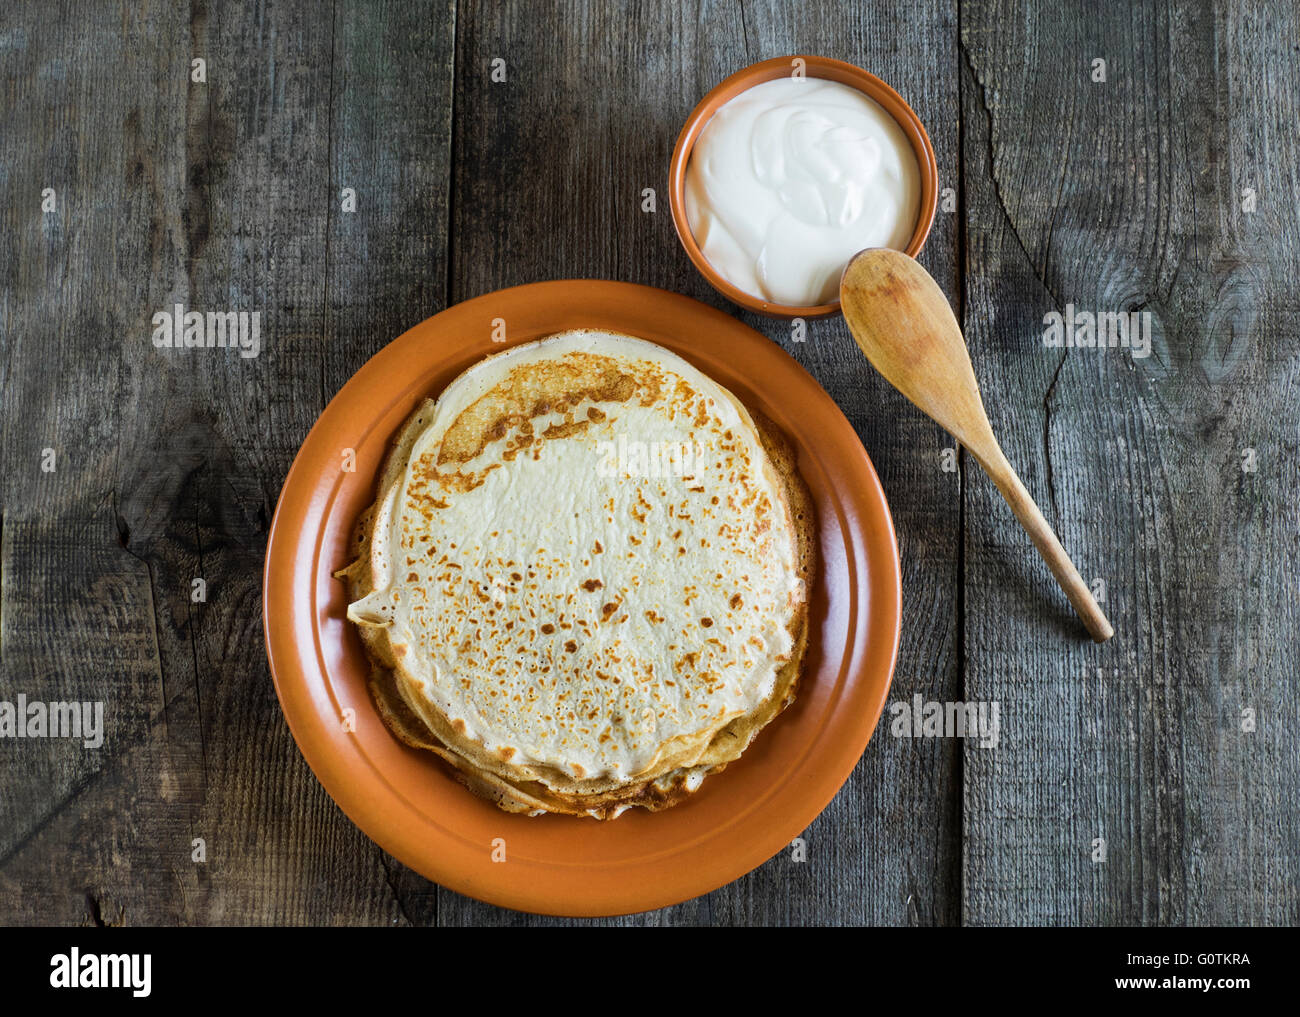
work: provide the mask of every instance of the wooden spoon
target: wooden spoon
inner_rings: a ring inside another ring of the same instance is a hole
[[[846,267],[840,286],[842,311],[857,345],[886,380],[964,445],[987,472],[1034,543],[1094,640],[1103,643],[1114,634],[1111,626],[1061,544],[1003,454],[988,422],[963,335],[943,292],[924,268],[900,251],[870,248],[857,254]]]

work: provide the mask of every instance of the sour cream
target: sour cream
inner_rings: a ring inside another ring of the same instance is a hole
[[[692,148],[685,186],[685,208],[691,232],[711,266],[727,281],[755,298],[804,308],[837,300],[840,275],[851,256],[868,247],[906,248],[917,224],[920,202],[920,172],[912,147],[898,123],[878,103],[854,88],[828,80],[789,77],[757,84],[719,107]]]

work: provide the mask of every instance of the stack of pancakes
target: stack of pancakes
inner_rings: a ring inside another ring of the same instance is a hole
[[[478,363],[409,417],[383,467],[377,500],[357,525],[357,560],[339,573],[350,589],[349,618],[357,624],[372,665],[370,689],[386,723],[404,742],[436,753],[453,765],[466,786],[508,811],[614,817],[633,804],[656,810],[678,803],[739,755],[794,696],[804,654],[814,557],[812,508],[788,447],[773,426],[754,420],[734,396],[672,352],[633,337],[583,329],[520,346]]]

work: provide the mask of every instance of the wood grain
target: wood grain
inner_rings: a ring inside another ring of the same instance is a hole
[[[964,154],[969,208],[966,329],[996,434],[1086,576],[1104,579],[1115,639],[1095,648],[1058,623],[1066,608],[986,479],[972,473],[966,518],[967,696],[1001,702],[1004,733],[996,752],[965,746],[963,921],[974,924],[1293,924],[1297,918],[1294,802],[1299,778],[1293,697],[1296,643],[1294,580],[1282,579],[1300,541],[1294,506],[1297,425],[1296,132],[1278,129],[1296,114],[1295,10],[1280,4],[1246,17],[1229,6],[1141,4],[1113,17],[1079,19],[1064,7],[987,2],[962,6]],[[1155,334],[1151,356],[1137,359],[1123,349],[1047,348],[1043,316],[1072,302],[1081,309],[1151,312]],[[1254,214],[1240,211],[1246,186],[1268,195]],[[1249,707],[1259,720],[1256,732],[1243,733],[1241,712]],[[1091,80],[1095,58],[1107,60],[1106,81]],[[1254,448],[1259,472],[1243,472],[1243,454]],[[1106,861],[1094,861],[1094,839],[1105,839]]]
[[[5,34],[22,58],[4,62],[6,109],[30,108],[4,130],[6,239],[15,245],[5,286],[3,655],[5,693],[106,701],[111,733],[102,751],[80,751],[63,742],[0,742],[6,765],[0,857],[0,913],[7,922],[250,923],[390,922],[398,916],[382,853],[340,813],[312,776],[285,726],[269,678],[261,635],[261,567],[270,515],[296,449],[331,394],[375,349],[443,304],[452,21],[406,4],[322,17],[315,8],[192,7],[178,15],[167,5],[50,19],[35,8],[8,8]],[[224,350],[164,351],[151,345],[151,315],[178,302],[197,310],[262,310],[263,350],[250,360]],[[60,215],[41,217],[41,188],[49,184],[61,194]],[[58,473],[41,476],[38,456],[45,445],[60,451]],[[342,185],[358,190],[357,212],[345,219],[337,193]],[[206,84],[189,79],[194,57],[206,59]],[[207,581],[207,602],[191,602],[192,579]],[[207,863],[190,860],[195,837],[206,840]]]

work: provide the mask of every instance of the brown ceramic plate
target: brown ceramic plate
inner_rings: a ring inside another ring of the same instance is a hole
[[[371,359],[333,399],[305,440],[285,482],[271,529],[264,575],[264,627],[272,674],[287,722],[310,767],[343,811],[383,849],[434,881],[482,901],[527,911],[576,916],[612,915],[664,907],[703,894],[742,876],[787,846],[824,809],[854,769],[882,712],[896,658],[900,619],[900,573],[893,525],[878,478],[852,427],[820,385],[779,347],[741,322],[695,301],[657,289],[606,281],[555,281],[502,290],[452,307],[406,332]],[[331,575],[348,560],[348,542],[358,515],[373,501],[380,462],[400,425],[423,397],[433,396],[475,361],[506,347],[575,327],[603,328],[645,338],[676,351],[775,422],[798,447],[798,465],[817,506],[821,563],[813,595],[808,663],[796,702],[763,731],[741,759],[707,781],[687,802],[657,814],[634,808],[613,822],[549,815],[534,818],[506,814],[467,791],[432,754],[407,748],[390,734],[373,708],[366,688],[367,660],[346,615],[345,587]],[[505,320],[507,344],[491,341],[494,319]],[[342,470],[347,449],[355,451],[355,473]]]

